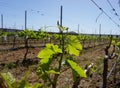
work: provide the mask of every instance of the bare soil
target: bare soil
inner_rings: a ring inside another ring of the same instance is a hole
[[[38,53],[43,47],[34,47],[30,48],[29,49],[27,56],[28,64],[30,66],[23,66],[21,63],[24,57],[25,52],[26,52],[25,48],[13,50],[3,51],[0,52],[0,71],[2,72],[6,72],[10,71],[14,76],[17,79],[15,80],[19,80],[23,77],[24,77],[26,71],[29,70],[30,70],[30,75],[28,76],[28,80],[30,83],[43,82],[37,77],[36,73],[36,69],[38,65],[39,59],[36,57]],[[85,49],[81,52],[79,57],[76,57],[76,59],[79,65],[84,69],[85,69],[86,65],[91,64],[89,63],[94,63],[95,68],[96,66],[97,71],[93,72],[86,78],[81,80],[80,83],[79,88],[99,88],[102,84],[102,75],[103,65],[104,53],[104,49],[106,45],[102,45],[97,47],[89,48]],[[59,77],[58,84],[57,83],[57,88],[71,88],[73,81],[71,71],[70,69],[66,69]],[[111,77],[108,83],[108,87],[106,88],[114,88],[113,83],[113,78]],[[10,66],[13,65],[9,63],[17,63],[17,66]],[[120,80],[119,78],[120,74],[118,73],[117,72],[117,76],[119,80],[116,82],[119,82]],[[111,64],[114,62],[112,61],[108,63]],[[119,86],[118,88],[120,88]]]

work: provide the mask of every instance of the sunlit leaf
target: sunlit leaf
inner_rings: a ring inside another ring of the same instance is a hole
[[[120,49],[120,42],[117,42],[116,46]]]
[[[41,64],[45,64],[49,62],[50,58],[52,58],[53,55],[58,53],[62,53],[62,51],[57,45],[51,44],[46,44],[46,47],[42,50],[39,52],[37,57],[42,59],[41,60],[41,62],[40,60]]]
[[[67,53],[68,51],[70,55],[71,54],[72,56],[72,54],[78,56],[79,56],[79,50],[78,50],[74,47],[70,45],[68,45],[66,49]]]
[[[115,43],[115,40],[112,40],[111,45],[115,45],[116,41]]]
[[[61,73],[54,70],[49,70],[48,73],[51,74],[59,74]]]
[[[54,54],[54,50],[53,52],[52,50],[48,48],[45,48],[39,52],[37,57],[40,58],[44,58],[42,59],[49,58]]]
[[[67,61],[70,66],[72,69],[73,70],[81,77],[86,77],[86,74],[83,69],[79,66],[78,66],[76,62],[72,62],[74,61],[68,59]]]
[[[5,82],[7,85],[8,86],[10,87],[8,88],[12,88],[12,84],[14,84],[16,80],[15,79],[11,73],[9,72],[5,73],[1,73],[1,75],[5,81]]]
[[[74,55],[79,56],[80,51],[82,50],[82,46],[76,36],[68,36],[68,40],[66,42],[66,49],[67,53]]]
[[[43,85],[39,83],[35,84],[32,88],[43,88]]]
[[[58,26],[59,30],[62,31],[68,30],[68,27],[60,26]]]
[[[69,43],[77,49],[82,50],[82,46],[76,36],[71,36],[70,39],[70,40],[71,43]]]
[[[56,53],[62,53],[62,50],[57,46],[59,45],[54,45],[53,47],[53,51]]]

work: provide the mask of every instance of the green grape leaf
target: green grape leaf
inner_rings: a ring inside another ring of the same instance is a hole
[[[10,88],[12,88],[12,84],[14,84],[16,80],[15,79],[11,73],[9,72],[5,73],[1,73],[1,75],[5,81],[6,83],[9,87]]]
[[[53,35],[55,39],[59,39],[60,35],[56,34]]]
[[[36,84],[31,88],[43,88],[43,84],[38,83]]]
[[[62,51],[57,45],[51,44],[46,44],[46,46],[43,50],[39,52],[37,57],[42,59],[41,60],[41,62],[40,60],[41,64],[47,64],[49,62],[50,58],[52,58],[53,55],[58,53],[62,53]]]
[[[49,62],[49,58],[45,58],[40,60],[42,66],[42,64],[47,64]]]
[[[69,43],[77,49],[80,50],[82,50],[82,46],[79,41],[77,37],[75,36],[72,36],[71,35],[70,40],[71,43]]]
[[[68,30],[68,27],[60,26],[58,26],[59,30],[62,31]]]
[[[79,50],[78,50],[74,47],[70,45],[68,45],[66,49],[67,52],[69,52],[69,54],[73,54],[74,55],[79,56]]]
[[[96,66],[92,66],[91,71],[94,72],[95,72],[97,67]]]
[[[28,84],[24,78],[24,80],[22,79],[19,84],[18,87],[19,88],[26,88],[24,87],[28,86]]]
[[[82,68],[78,66],[76,62],[72,62],[74,61],[68,59],[67,61],[73,71],[74,71],[81,77],[86,78],[87,77],[85,72]]]
[[[61,73],[54,70],[48,70],[50,71],[46,71],[50,74],[59,74]]]
[[[62,53],[62,50],[57,46],[59,45],[52,45],[52,48],[55,54],[58,53]]]
[[[42,88],[44,86],[42,84],[38,83],[34,85],[32,85],[29,83],[28,82],[26,79],[22,79],[19,84],[17,88]]]
[[[44,48],[41,52],[39,52],[37,57],[40,58],[46,59],[51,58],[51,57],[54,53],[54,51],[52,51],[52,50],[48,48]]]
[[[78,56],[79,56],[80,51],[82,50],[82,46],[79,41],[77,37],[75,36],[68,36],[68,40],[66,42],[66,52],[70,54],[72,54]]]
[[[117,42],[116,46],[120,49],[120,42]]]
[[[116,44],[115,40],[112,40],[111,45],[115,45]]]

